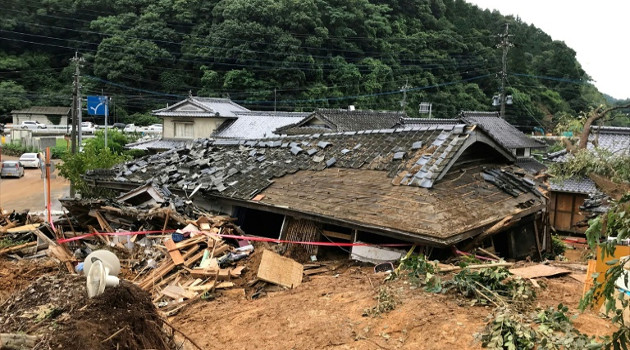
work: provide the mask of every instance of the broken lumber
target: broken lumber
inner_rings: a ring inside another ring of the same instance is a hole
[[[6,254],[16,252],[21,250],[25,248],[32,247],[37,245],[37,241],[32,241],[34,242],[30,242],[10,247],[2,249],[0,249],[0,256]]]
[[[301,284],[303,276],[303,265],[291,259],[279,255],[269,250],[264,249],[257,274],[258,279],[275,284],[288,288],[295,288]]]
[[[179,250],[176,246],[175,242],[171,239],[168,239],[164,240],[164,245],[165,245],[172,260],[175,265],[178,266],[183,265],[185,261],[184,260]]]
[[[40,336],[35,336],[24,334],[0,333],[0,349],[13,349],[34,348],[36,344],[40,339]]]
[[[446,272],[458,271],[464,269],[464,268],[471,269],[493,268],[496,267],[507,267],[515,265],[513,263],[503,262],[498,262],[500,263],[480,264],[469,265],[463,268],[459,266],[454,266],[442,264],[438,264],[439,272],[445,273]]]

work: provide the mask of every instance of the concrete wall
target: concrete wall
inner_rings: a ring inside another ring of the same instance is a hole
[[[192,137],[185,137],[190,139],[207,138],[226,120],[223,118],[192,118],[170,117],[163,117],[164,122],[163,125],[163,138],[185,138],[177,135],[176,136],[175,123],[192,123]]]
[[[17,115],[13,115],[12,122],[14,126],[18,126],[22,121],[29,120],[33,120],[43,124],[50,125],[55,125],[48,119],[46,115],[34,114],[21,114]],[[65,126],[68,122],[68,116],[61,116],[61,119],[59,125]]]

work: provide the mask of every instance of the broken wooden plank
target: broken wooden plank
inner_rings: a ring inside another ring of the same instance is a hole
[[[180,252],[176,246],[175,242],[171,239],[166,239],[165,241],[164,239],[164,244],[168,250],[169,255],[176,266],[184,265],[185,261]]]
[[[35,224],[30,224],[6,229],[6,233],[12,234],[17,233],[26,233],[31,232],[41,226],[41,224],[37,223]]]
[[[32,247],[37,245],[37,241],[32,241],[34,242],[30,242],[10,247],[2,249],[0,249],[0,256],[6,254],[16,252],[22,250],[22,249]]]
[[[513,274],[528,279],[544,277],[550,277],[568,274],[571,272],[569,270],[557,267],[547,265],[539,264],[535,265],[524,267],[512,269],[508,270]]]
[[[322,273],[326,272],[330,272],[330,270],[328,267],[324,266],[325,267],[316,268],[314,269],[304,270],[304,275],[310,275]]]
[[[345,234],[337,232],[325,230],[322,230],[322,234],[328,237],[332,238],[336,238],[345,240],[350,241],[352,237],[351,236],[350,234]]]
[[[229,273],[231,277],[240,277],[240,276],[242,272],[245,268],[245,266],[239,266],[232,269],[231,268]]]
[[[220,282],[222,283],[218,283],[215,287],[215,289],[221,289],[230,288],[234,287],[234,283],[232,282]]]
[[[279,255],[269,250],[264,249],[257,274],[258,279],[285,287],[290,288],[295,288],[301,284],[303,276],[303,265],[293,260]]]
[[[500,263],[480,264],[468,265],[464,267],[464,268],[471,269],[493,268],[496,267],[509,267],[514,265],[513,263],[503,262],[498,262]],[[463,267],[443,264],[438,263],[438,268],[441,273],[456,271],[462,270]]]

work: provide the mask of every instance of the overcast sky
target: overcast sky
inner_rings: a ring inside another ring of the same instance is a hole
[[[585,71],[592,79],[599,90],[618,99],[630,98],[630,47],[627,43],[630,30],[627,20],[630,13],[630,0],[572,0],[568,1],[560,0],[465,0],[484,9],[497,10],[504,15],[510,15],[519,16],[522,21],[536,26],[551,36],[553,40],[563,41],[577,53],[577,58]]]

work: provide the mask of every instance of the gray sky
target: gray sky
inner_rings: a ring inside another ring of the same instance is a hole
[[[483,9],[495,9],[504,15],[510,15],[518,16],[525,23],[532,24],[541,29],[555,40],[563,41],[577,53],[577,59],[600,91],[619,99],[630,98],[630,48],[627,44],[629,31],[627,22],[630,11],[630,0],[513,0],[465,0]]]

